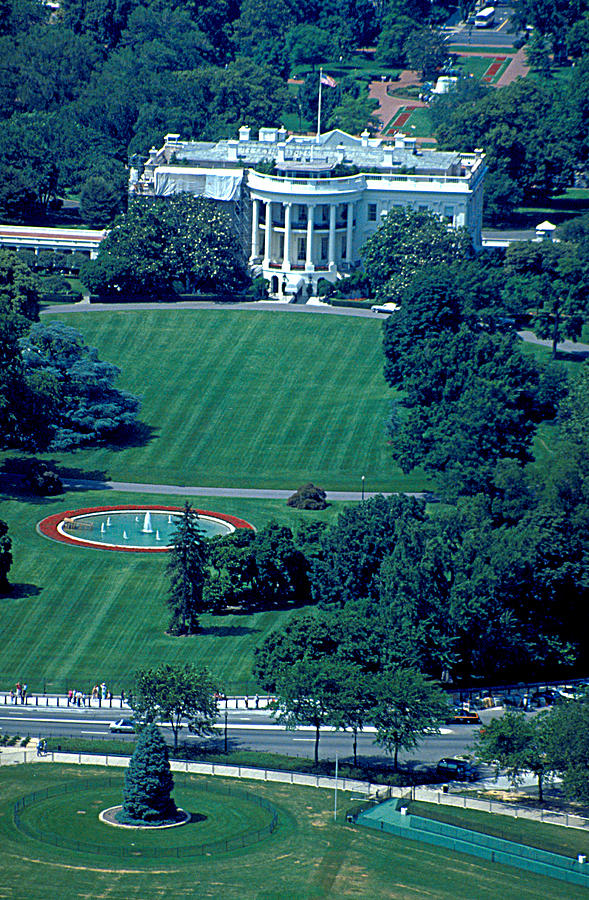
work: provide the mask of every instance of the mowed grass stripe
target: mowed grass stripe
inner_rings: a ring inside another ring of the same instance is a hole
[[[358,449],[372,458],[373,483],[383,489],[402,485],[403,479],[381,452],[382,437],[372,446],[377,434],[371,425],[362,431],[356,407],[361,400],[368,421],[388,390],[382,375],[380,322],[368,319],[285,313],[220,310],[157,310],[120,313],[96,312],[59,317],[83,331],[89,344],[97,346],[102,358],[114,361],[123,369],[120,384],[143,395],[141,418],[156,431],[147,444],[119,448],[114,455],[106,447],[61,456],[64,463],[108,472],[115,480],[152,481],[219,486],[283,487],[303,483],[313,471],[315,479],[333,490],[356,486]],[[357,447],[338,446],[343,435],[346,445],[352,434],[357,438]]]
[[[203,632],[190,638],[178,638],[165,634],[168,622],[166,558],[70,547],[47,540],[35,532],[35,525],[41,518],[61,510],[116,503],[170,503],[169,496],[121,494],[106,491],[71,493],[39,503],[4,499],[0,516],[7,520],[16,558],[10,576],[18,594],[3,600],[2,641],[0,645],[0,688],[9,689],[19,679],[28,683],[31,691],[64,691],[73,686],[86,691],[103,678],[114,690],[128,689],[135,669],[160,663],[189,661],[208,666],[227,690],[257,690],[252,674],[253,651],[271,629],[294,613],[290,610],[222,617],[202,616]],[[331,522],[337,515],[337,505],[319,513],[305,513],[289,509],[284,502],[227,499],[195,498],[195,505],[242,516],[259,527],[271,518],[297,529],[299,522],[315,518]]]

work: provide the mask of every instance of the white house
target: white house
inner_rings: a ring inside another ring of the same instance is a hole
[[[262,274],[270,283],[273,295],[291,296],[301,289],[313,292],[320,277],[333,281],[359,264],[361,247],[378,226],[382,216],[395,206],[432,211],[452,227],[466,226],[476,247],[481,247],[483,183],[486,170],[483,151],[467,154],[418,148],[415,139],[398,133],[392,142],[370,138],[366,131],[358,138],[337,130],[316,136],[287,135],[285,129],[261,128],[257,140],[252,138],[250,127],[239,128],[239,139],[210,142],[181,141],[176,133],[167,135],[162,149],[151,149],[147,162],[132,164],[129,190],[132,195],[165,196],[186,191],[228,204],[254,274]]]

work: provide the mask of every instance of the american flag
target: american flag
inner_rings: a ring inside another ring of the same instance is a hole
[[[337,86],[337,82],[330,76],[321,73],[320,80],[322,84],[333,88]]]

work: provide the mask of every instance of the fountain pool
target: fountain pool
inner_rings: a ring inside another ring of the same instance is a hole
[[[145,506],[100,507],[68,511],[48,517],[40,522],[37,527],[40,533],[54,540],[75,545],[101,549],[144,552],[161,552],[169,549],[173,534],[183,510],[178,507],[158,507]],[[198,523],[206,538],[228,534],[239,528],[253,528],[250,524],[236,517],[209,511],[195,510],[198,516]]]

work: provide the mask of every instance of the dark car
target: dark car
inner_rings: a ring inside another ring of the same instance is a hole
[[[443,758],[438,763],[436,769],[436,773],[439,778],[445,780],[465,781],[472,782],[477,780],[478,776],[477,769],[466,760],[453,758]]]
[[[563,700],[561,693],[559,691],[546,689],[548,690],[535,691],[530,698],[530,705],[538,707],[544,707],[552,705]]]
[[[477,725],[482,724],[478,713],[463,709],[457,708],[446,720],[446,724],[454,724]]]
[[[113,733],[135,733],[135,725],[134,721],[130,719],[123,718],[109,724],[109,730]]]

